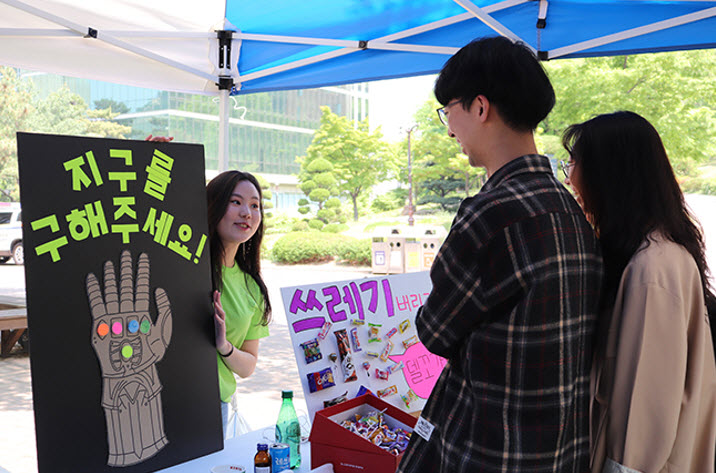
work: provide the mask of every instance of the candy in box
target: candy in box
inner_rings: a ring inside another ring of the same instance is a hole
[[[365,394],[358,397],[316,412],[310,436],[311,452],[311,467],[315,468],[326,463],[333,463],[334,473],[394,473],[402,457],[402,453],[397,455],[376,445],[372,442],[340,425],[342,421],[355,419],[356,415],[367,416],[372,412],[383,412],[383,422],[391,429],[399,428],[411,433],[416,422],[416,418],[370,394]]]

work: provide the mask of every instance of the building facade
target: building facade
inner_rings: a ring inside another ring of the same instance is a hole
[[[335,113],[359,121],[368,117],[368,83],[342,86],[249,94],[231,97],[229,136],[229,168],[260,174],[271,184],[274,207],[278,209],[295,208],[297,201],[305,195],[298,189],[296,176],[301,168],[295,158],[304,155],[316,129],[320,126],[321,106],[326,105]],[[132,128],[129,138],[142,140],[150,134],[157,136],[173,136],[176,141],[204,144],[207,178],[216,174],[218,167],[218,152],[219,106],[217,97],[154,90],[42,73],[25,72],[22,76],[32,79],[40,96],[44,97],[63,86],[83,97],[91,108],[105,108],[109,105],[120,114],[114,120]]]

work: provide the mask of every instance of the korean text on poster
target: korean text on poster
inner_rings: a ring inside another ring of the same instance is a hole
[[[416,312],[430,293],[431,285],[428,272],[412,273],[285,288],[281,291],[301,382],[311,417],[319,410],[346,399],[350,399],[368,390],[392,405],[408,412],[421,411],[447,360],[429,352],[419,341],[415,327]]]

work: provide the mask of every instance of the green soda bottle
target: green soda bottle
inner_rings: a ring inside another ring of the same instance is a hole
[[[282,393],[282,404],[276,425],[276,431],[275,436],[278,443],[288,444],[290,451],[290,468],[292,469],[300,466],[301,462],[300,453],[301,431],[296,412],[292,401],[293,395],[293,391],[285,389]]]

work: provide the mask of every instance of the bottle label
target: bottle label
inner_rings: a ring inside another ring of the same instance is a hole
[[[297,422],[292,422],[289,426],[287,430],[288,430],[287,434],[288,434],[289,439],[297,442],[300,443],[301,432],[299,423]]]
[[[255,466],[254,471],[254,473],[271,473],[271,467],[263,467]]]

